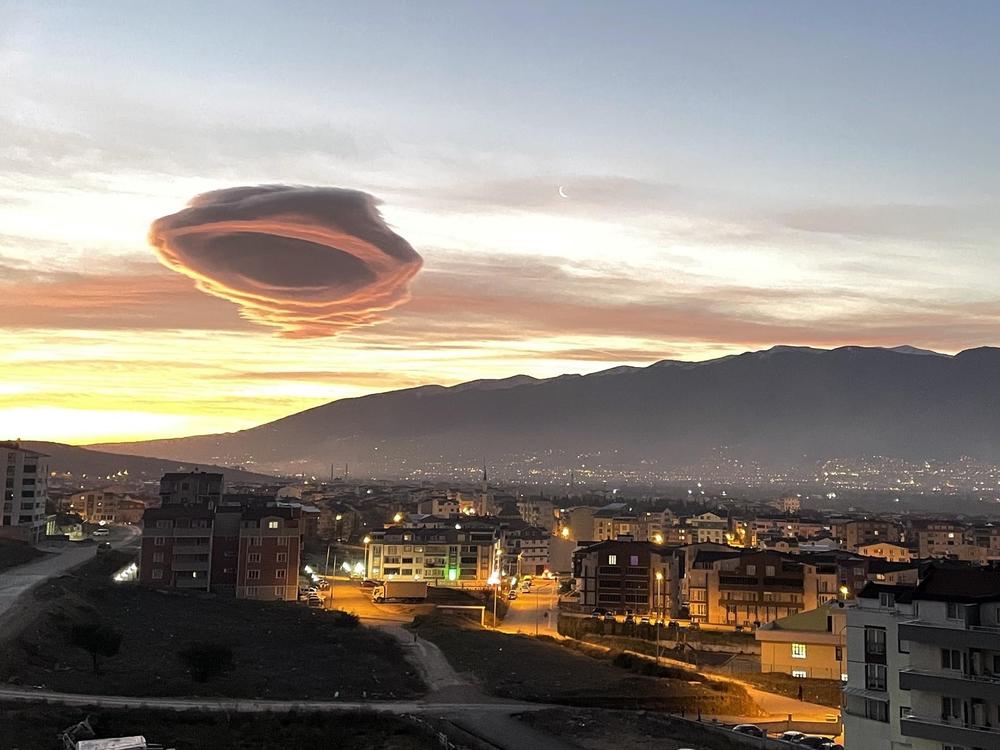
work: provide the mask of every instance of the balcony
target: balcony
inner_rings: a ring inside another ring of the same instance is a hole
[[[939,694],[967,698],[979,698],[1000,703],[1000,675],[975,675],[954,671],[943,670],[939,671],[923,670],[910,668],[899,671],[900,689],[916,690]]]
[[[172,570],[179,572],[189,572],[193,571],[204,572],[208,572],[210,563],[207,559],[205,560],[189,560],[173,561],[171,565]]]
[[[196,578],[182,577],[176,578],[175,586],[176,588],[187,589],[198,589],[207,590],[209,585],[209,578],[206,576]]]
[[[175,555],[193,554],[202,555],[210,555],[210,545],[202,545],[180,544],[175,543],[172,547],[172,554]]]
[[[898,627],[899,639],[936,646],[957,649],[971,648],[985,650],[996,650],[1000,629],[978,626],[967,628],[960,625],[950,626],[939,623],[917,620],[900,623]]]
[[[1000,750],[1000,731],[991,727],[968,726],[943,723],[940,718],[936,718],[908,715],[900,718],[900,730],[903,735],[942,743],[955,744],[987,750]]]

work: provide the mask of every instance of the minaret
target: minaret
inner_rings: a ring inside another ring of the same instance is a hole
[[[571,498],[575,496],[575,470],[571,469],[570,475],[569,492],[569,497]]]

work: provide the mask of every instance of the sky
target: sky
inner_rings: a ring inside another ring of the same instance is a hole
[[[999,343],[1000,206],[1000,5],[993,2],[511,2],[10,2],[0,2],[0,436],[89,443],[244,429],[330,400],[403,387],[525,374],[541,377],[670,359],[698,360],[775,345],[911,345],[949,352]],[[264,196],[233,190],[288,185]]]

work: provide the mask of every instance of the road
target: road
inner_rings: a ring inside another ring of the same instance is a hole
[[[558,602],[557,591],[558,585],[556,581],[541,579],[536,579],[529,593],[520,593],[516,600],[508,601],[508,613],[498,628],[501,632],[534,635],[545,635],[560,638],[557,628],[558,620]]]
[[[46,557],[27,564],[6,570],[0,574],[0,621],[12,610],[18,598],[47,579],[64,573],[92,559],[96,554],[96,545],[67,542],[40,545],[39,548],[52,554]],[[111,542],[113,548],[138,548],[141,536],[140,528],[133,526],[112,527],[111,534],[104,539]]]

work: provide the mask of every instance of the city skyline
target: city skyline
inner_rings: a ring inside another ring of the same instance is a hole
[[[906,14],[849,2],[818,15],[784,2],[751,9],[731,4],[634,4],[630,14],[599,4],[492,7],[454,3],[425,8],[388,2],[364,9],[307,4],[293,17],[265,4],[240,5],[246,23],[233,25],[228,7],[14,4],[0,10],[0,165],[0,423],[11,437],[89,442],[176,436],[245,428],[335,399],[402,387],[526,374],[541,377],[670,359],[700,360],[775,345],[912,345],[949,353],[994,343],[1000,308],[994,289],[999,162],[992,124],[997,120],[1000,55],[991,40],[998,9],[986,3],[908,7]],[[424,266],[379,320],[328,335],[287,338],[163,265],[147,241],[150,225],[208,191],[272,184],[344,188],[372,194],[386,223],[418,252]]]

